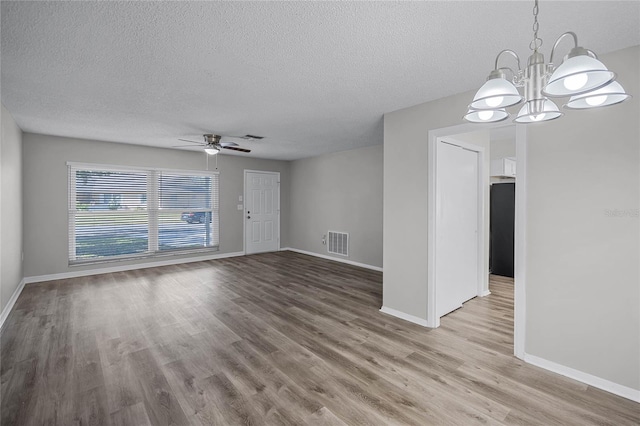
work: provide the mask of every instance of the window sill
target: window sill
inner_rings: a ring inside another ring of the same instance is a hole
[[[180,250],[181,249],[162,251],[164,252],[145,253],[133,256],[115,256],[107,258],[93,259],[82,261],[69,261],[68,266],[71,267],[79,267],[88,265],[92,265],[114,263],[134,261],[146,259],[158,259],[170,257],[196,255],[200,255],[204,253],[214,253],[219,251],[219,246],[198,249]]]

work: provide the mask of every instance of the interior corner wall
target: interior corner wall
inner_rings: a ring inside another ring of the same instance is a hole
[[[508,139],[492,139],[490,144],[491,148],[491,160],[496,160],[504,158],[512,158],[516,157],[516,148],[515,137]]]
[[[633,389],[640,389],[640,319],[639,220],[640,174],[638,108],[640,97],[639,73],[640,48],[637,46],[601,56],[602,61],[619,75],[619,81],[635,96],[624,104],[590,111],[570,111],[557,121],[527,126],[527,218],[526,329],[525,352],[553,363]],[[417,318],[426,319],[427,257],[427,236],[428,132],[432,130],[461,124],[460,118],[474,92],[467,92],[386,114],[384,120],[384,252],[383,305]]]
[[[515,135],[513,138],[505,139],[491,139],[490,145],[491,149],[491,161],[496,160],[500,160],[504,158],[516,158],[516,146]],[[515,183],[517,179],[509,177],[490,176],[490,183]]]
[[[23,265],[22,261],[23,243],[22,227],[23,219],[22,141],[22,131],[17,125],[9,111],[2,104],[1,111],[0,164],[0,298],[0,312],[3,311],[23,279]]]
[[[291,165],[290,247],[320,255],[334,257],[376,267],[382,267],[382,217],[383,195],[382,189],[383,145],[368,147],[334,153],[293,161]],[[327,235],[328,230],[349,233],[349,257],[327,253],[327,246],[322,244],[322,238]]]
[[[67,161],[74,162],[190,170],[206,170],[205,154],[186,150],[172,150],[152,147],[24,133],[23,138],[24,220],[28,225],[24,231],[24,276],[28,279],[53,275],[154,262],[154,259],[121,261],[68,267],[68,184]],[[244,191],[244,169],[280,172],[281,184],[281,247],[289,246],[289,162],[251,158],[238,155],[221,155],[218,159],[220,178],[220,251],[211,254],[219,255],[243,252],[244,210],[237,210],[238,198]],[[193,256],[200,257],[202,253],[192,255],[171,256],[171,259],[188,259]],[[215,168],[210,160],[210,171]]]
[[[383,252],[383,306],[423,321],[427,321],[428,203],[429,167],[428,155],[429,131],[461,124],[461,111],[465,111],[473,93],[468,92],[384,114],[384,184],[383,231],[384,235]]]
[[[620,105],[585,111],[567,111],[563,118],[538,126],[529,126],[527,174],[527,214],[526,353],[640,391],[640,220],[638,212],[640,199],[640,46],[600,56],[608,68],[618,73],[618,80],[633,97]]]

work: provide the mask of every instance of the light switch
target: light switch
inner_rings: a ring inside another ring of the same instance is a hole
[[[237,206],[237,210],[243,210],[243,206],[242,204],[238,204]]]
[[[238,201],[242,202],[243,201],[243,197],[241,194],[238,198]]]

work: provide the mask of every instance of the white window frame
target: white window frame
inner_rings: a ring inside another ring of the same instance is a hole
[[[216,215],[217,234],[219,240],[219,217],[220,207],[214,205],[216,199],[215,194],[217,190],[218,204],[220,199],[220,191],[219,172],[177,169],[123,166],[91,163],[67,162],[68,174],[68,214],[69,249],[68,262],[69,266],[79,266],[83,265],[131,260],[146,258],[191,254],[206,252],[214,252],[219,250],[219,241],[214,246],[169,250],[159,250],[159,213],[181,213],[185,209],[159,209],[159,191],[158,184],[161,173],[180,174],[191,176],[205,176],[216,177],[217,186],[212,184],[212,206],[208,209],[199,209],[198,211],[210,212],[212,218]],[[71,168],[78,170],[147,173],[147,203],[148,225],[148,249],[146,253],[106,256],[102,258],[94,258],[86,260],[79,260],[75,259],[76,247],[75,227],[76,217],[76,180],[71,178]]]

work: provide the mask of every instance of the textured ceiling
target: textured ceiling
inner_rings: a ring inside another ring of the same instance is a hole
[[[293,159],[381,143],[383,113],[479,87],[491,70],[496,53],[505,48],[514,49],[526,61],[532,25],[532,1],[398,2],[2,2],[1,33],[2,101],[24,131],[163,147],[178,145],[177,138],[201,139],[203,132],[265,135],[262,141],[243,141],[241,145],[252,149],[251,157]],[[640,2],[542,1],[540,5],[540,36],[546,41],[543,51],[548,58],[552,42],[564,31],[575,30],[582,45],[600,54],[640,43]]]

